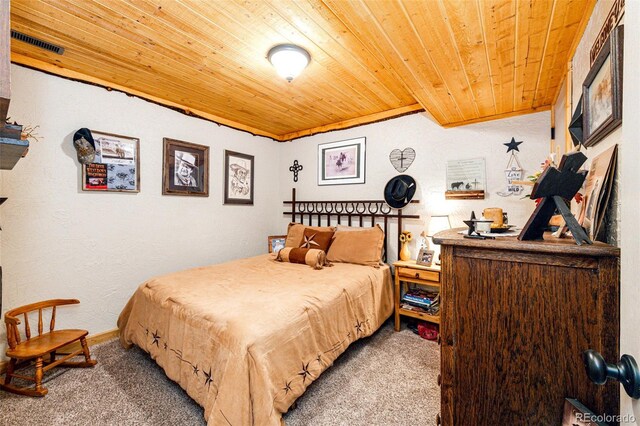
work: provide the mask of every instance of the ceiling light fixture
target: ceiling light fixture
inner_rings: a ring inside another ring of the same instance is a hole
[[[291,44],[281,44],[270,49],[268,53],[267,58],[276,69],[277,73],[289,82],[299,75],[309,63],[311,59],[310,54],[304,49],[298,46]]]

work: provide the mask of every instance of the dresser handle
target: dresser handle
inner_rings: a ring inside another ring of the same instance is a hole
[[[415,274],[415,278],[420,278],[419,272],[416,272]]]
[[[629,396],[635,399],[640,399],[640,370],[634,358],[630,355],[624,354],[617,364],[607,364],[599,352],[592,350],[583,351],[583,359],[589,379],[594,383],[600,385],[605,384],[608,378],[619,381],[622,383],[625,390]]]
[[[437,426],[441,425],[441,418],[439,412],[436,416],[436,425],[439,425]]]

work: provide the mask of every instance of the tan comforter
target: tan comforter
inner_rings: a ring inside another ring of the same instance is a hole
[[[392,312],[392,286],[389,268],[339,264],[318,271],[306,265],[276,262],[271,254],[176,273],[152,279],[141,285],[126,305],[118,321],[123,345],[129,346],[133,343],[149,353],[165,371],[168,377],[180,384],[194,400],[204,407],[208,425],[281,425],[281,416],[315,379],[355,340],[372,334]]]

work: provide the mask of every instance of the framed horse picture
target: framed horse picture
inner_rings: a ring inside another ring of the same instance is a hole
[[[365,184],[365,165],[366,137],[359,138],[342,141],[323,144],[318,145],[318,185]]]

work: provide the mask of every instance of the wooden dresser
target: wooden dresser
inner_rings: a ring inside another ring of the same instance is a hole
[[[561,425],[564,397],[576,398],[597,414],[619,414],[619,382],[608,381],[604,386],[593,385],[586,376],[581,356],[585,349],[594,349],[600,352],[608,362],[618,362],[619,356],[619,249],[599,243],[589,246],[577,246],[572,239],[536,241],[519,241],[514,238],[497,238],[493,240],[464,239],[455,229],[436,234],[434,241],[442,246],[441,313],[441,413],[438,420],[444,425]]]

